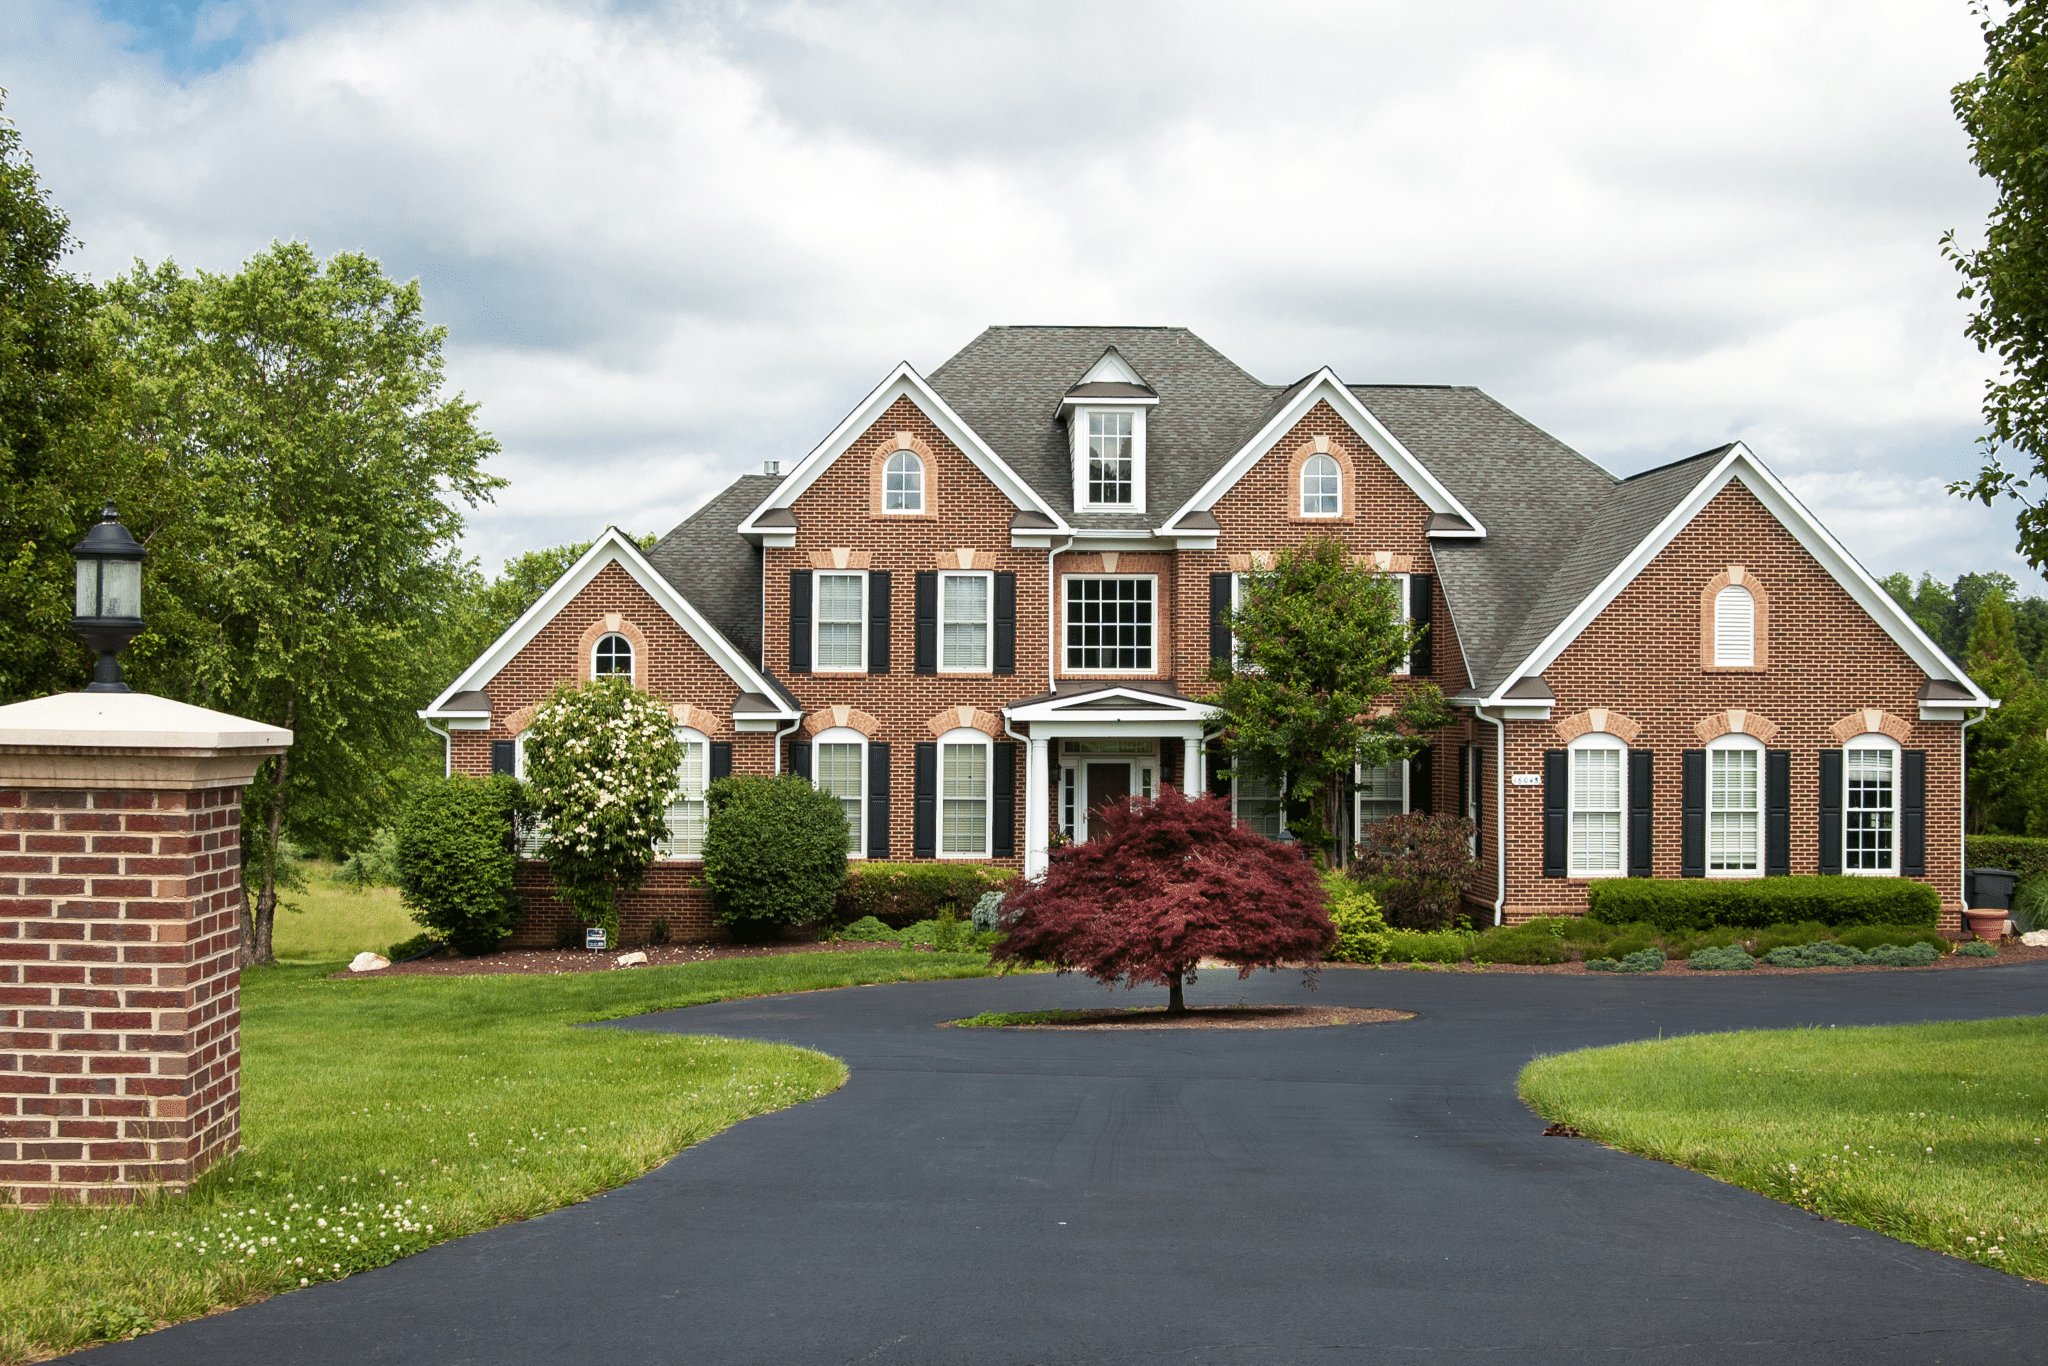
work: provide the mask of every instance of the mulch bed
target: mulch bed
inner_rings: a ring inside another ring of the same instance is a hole
[[[1759,961],[1748,971],[1701,971],[1697,975],[1723,978],[1768,975],[1790,975],[1963,970],[2048,960],[2048,947],[2021,946],[2016,939],[2002,943],[1998,958],[1986,959],[1949,954],[1924,968],[1897,968],[1878,965],[1804,968],[1776,967]],[[1419,965],[1396,962],[1377,965],[1323,964],[1325,968],[1386,971],[1427,971],[1464,973],[1589,975],[1622,978],[1646,974],[1603,973],[1589,974],[1583,961],[1550,965],[1524,965],[1496,964]],[[1683,958],[1668,959],[1661,972],[1695,975]]]
[[[369,972],[338,971],[334,977],[353,979],[410,975],[450,975],[535,974],[634,970],[620,967],[616,960],[630,951],[538,950],[505,950],[476,957],[444,955],[396,964]],[[850,952],[898,945],[841,941],[837,943],[799,942],[752,945],[720,943],[692,943],[645,947],[635,951],[647,954],[647,966],[666,966],[738,958],[755,958],[795,953]]]
[[[1074,1018],[1040,1024],[984,1026],[976,1028],[1064,1030],[1282,1029],[1393,1022],[1415,1018],[1412,1012],[1371,1008],[1300,1006],[1230,1006],[1222,1007],[1191,1007],[1183,1017],[1167,1016],[1164,1007],[1106,1008],[1078,1012]]]

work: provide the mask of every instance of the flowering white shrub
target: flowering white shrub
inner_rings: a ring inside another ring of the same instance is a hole
[[[525,737],[526,780],[531,800],[546,831],[539,850],[561,895],[585,922],[618,930],[618,896],[639,887],[666,833],[664,814],[677,785],[681,753],[668,705],[617,675],[578,685],[563,686],[537,709]]]

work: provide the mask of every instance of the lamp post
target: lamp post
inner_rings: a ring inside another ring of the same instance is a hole
[[[109,501],[99,522],[72,548],[76,566],[76,594],[73,630],[97,655],[94,677],[85,692],[129,692],[119,673],[118,655],[146,626],[140,614],[141,566],[147,551],[119,521],[115,506]]]

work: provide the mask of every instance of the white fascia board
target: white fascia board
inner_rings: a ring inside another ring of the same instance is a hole
[[[1949,680],[1969,690],[1973,698],[1961,706],[1980,707],[1996,704],[1930,640],[1906,612],[1744,444],[1738,441],[1701,481],[1603,581],[1545,639],[1525,661],[1507,675],[1485,706],[1502,705],[1502,693],[1520,679],[1539,676],[1730,482],[1739,480],[1931,679]]]
[[[1076,396],[1070,394],[1062,397],[1060,411],[1063,416],[1072,408],[1147,408],[1159,405],[1160,401],[1157,397],[1114,397]]]
[[[1190,700],[1165,698],[1143,690],[1112,686],[1101,689],[1003,709],[1003,716],[1013,720],[1031,722],[1113,723],[1121,725],[1138,723],[1183,721],[1206,722],[1219,714],[1214,706]],[[1134,704],[1128,712],[1101,706],[1105,700],[1128,700]]]
[[[1926,722],[1960,722],[1970,720],[1969,711],[1975,709],[1977,704],[1965,703],[1930,704],[1922,703],[1919,709],[1919,720]],[[1984,705],[1985,709],[1996,709],[2002,705],[2000,699],[1988,699]]]
[[[483,688],[609,563],[617,562],[653,598],[742,691],[776,697],[775,689],[647,560],[636,544],[616,527],[610,527],[539,599],[420,714],[431,719],[470,718],[478,713],[446,710],[447,704],[460,693]]]
[[[946,404],[908,362],[903,362],[820,443],[810,451],[777,486],[737,527],[739,535],[787,535],[782,529],[757,527],[754,520],[765,511],[788,508],[900,398],[908,396],[1019,510],[1036,510],[1054,521],[1056,531],[1065,533],[1067,522],[1027,484]]]
[[[1474,530],[1456,535],[1482,538],[1487,534],[1482,523],[1398,440],[1328,366],[1322,369],[1183,505],[1161,523],[1169,528],[1190,511],[1207,511],[1321,400],[1325,400],[1427,505],[1433,513],[1451,513],[1465,520]]]

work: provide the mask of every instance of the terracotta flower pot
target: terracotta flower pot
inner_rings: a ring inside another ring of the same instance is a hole
[[[1965,910],[1964,915],[1970,929],[1977,938],[1996,943],[2003,937],[2005,923],[2009,914],[2006,910],[1993,909],[1989,910]]]

